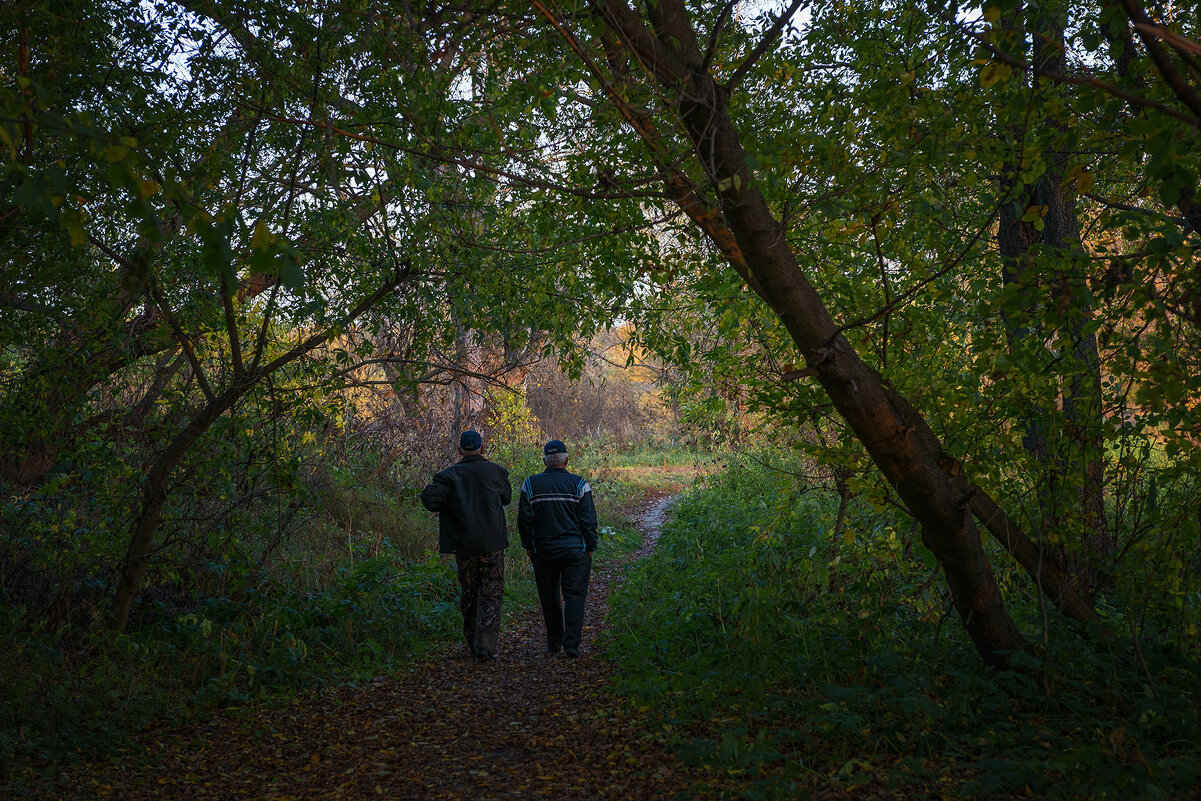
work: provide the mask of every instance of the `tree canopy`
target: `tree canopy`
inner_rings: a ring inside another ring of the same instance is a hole
[[[729,436],[754,425],[838,473],[840,486],[911,519],[948,583],[961,621],[990,665],[1029,648],[993,574],[997,546],[1024,566],[1038,595],[1086,627],[1136,555],[1155,556],[1158,531],[1200,536],[1192,482],[1201,466],[1198,338],[1201,319],[1198,16],[1189,4],[987,2],[963,5],[857,2],[755,4],[620,0],[372,7],[356,2],[45,0],[0,10],[3,285],[0,301],[0,477],[10,497],[60,498],[64,481],[96,527],[97,552],[121,576],[102,592],[113,628],[124,629],[159,544],[185,535],[168,510],[197,489],[180,478],[204,463],[195,451],[220,440],[236,450],[264,434],[244,419],[255,416],[329,436],[353,387],[386,389],[399,406],[430,384],[518,386],[532,362],[553,354],[578,374],[585,344],[598,331],[629,324],[636,346],[678,370],[676,389],[700,422]],[[479,414],[458,404],[456,423]],[[129,484],[97,494],[121,475]]]

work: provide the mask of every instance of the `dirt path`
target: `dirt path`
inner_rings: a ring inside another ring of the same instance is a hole
[[[225,715],[201,725],[143,739],[158,767],[113,767],[80,783],[77,797],[106,796],[125,799],[362,799],[662,799],[684,793],[693,780],[634,714],[623,710],[608,690],[613,666],[599,654],[598,644],[611,590],[628,568],[628,562],[606,564],[595,571],[591,581],[581,659],[546,658],[540,614],[532,613],[502,630],[501,651],[492,663],[461,658],[460,644],[448,645],[403,673],[363,687],[329,689],[308,694],[286,704],[240,716]],[[635,517],[646,539],[633,561],[651,551],[673,497],[657,499]]]

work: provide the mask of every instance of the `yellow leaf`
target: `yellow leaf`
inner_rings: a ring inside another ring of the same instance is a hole
[[[264,220],[260,219],[256,224],[252,237],[251,244],[252,248],[256,250],[264,250],[271,244],[272,236],[266,225]]]
[[[87,236],[83,228],[78,222],[68,224],[67,229],[70,236],[70,243],[72,247],[82,246],[88,242]]]
[[[1076,178],[1076,186],[1079,193],[1087,193],[1092,186],[1095,180],[1095,176],[1091,173],[1083,169]]]
[[[993,62],[982,68],[980,75],[980,82],[983,87],[987,88],[1004,81],[1009,77],[1012,71],[1008,64]]]

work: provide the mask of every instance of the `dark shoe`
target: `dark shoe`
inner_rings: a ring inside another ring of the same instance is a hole
[[[562,645],[548,645],[546,652],[547,656],[559,656],[562,652]]]
[[[580,654],[578,650],[574,648],[565,648],[563,652],[566,657],[574,659],[574,658],[578,658]]]

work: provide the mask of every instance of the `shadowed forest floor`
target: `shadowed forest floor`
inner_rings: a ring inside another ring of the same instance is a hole
[[[599,654],[598,638],[603,628],[610,590],[632,563],[652,549],[671,497],[659,497],[635,515],[645,543],[628,561],[601,565],[592,576],[581,659],[545,657],[542,623],[538,611],[528,612],[502,630],[501,651],[494,661],[482,664],[466,657],[462,643],[447,644],[414,664],[407,673],[355,687],[328,688],[304,694],[286,703],[232,710],[204,722],[147,733],[139,739],[149,758],[119,765],[82,766],[70,774],[70,786],[60,785],[58,793],[77,798],[108,797],[127,799],[328,798],[467,799],[639,799],[688,797],[688,787],[701,777],[675,760],[664,741],[610,691],[612,665]]]

